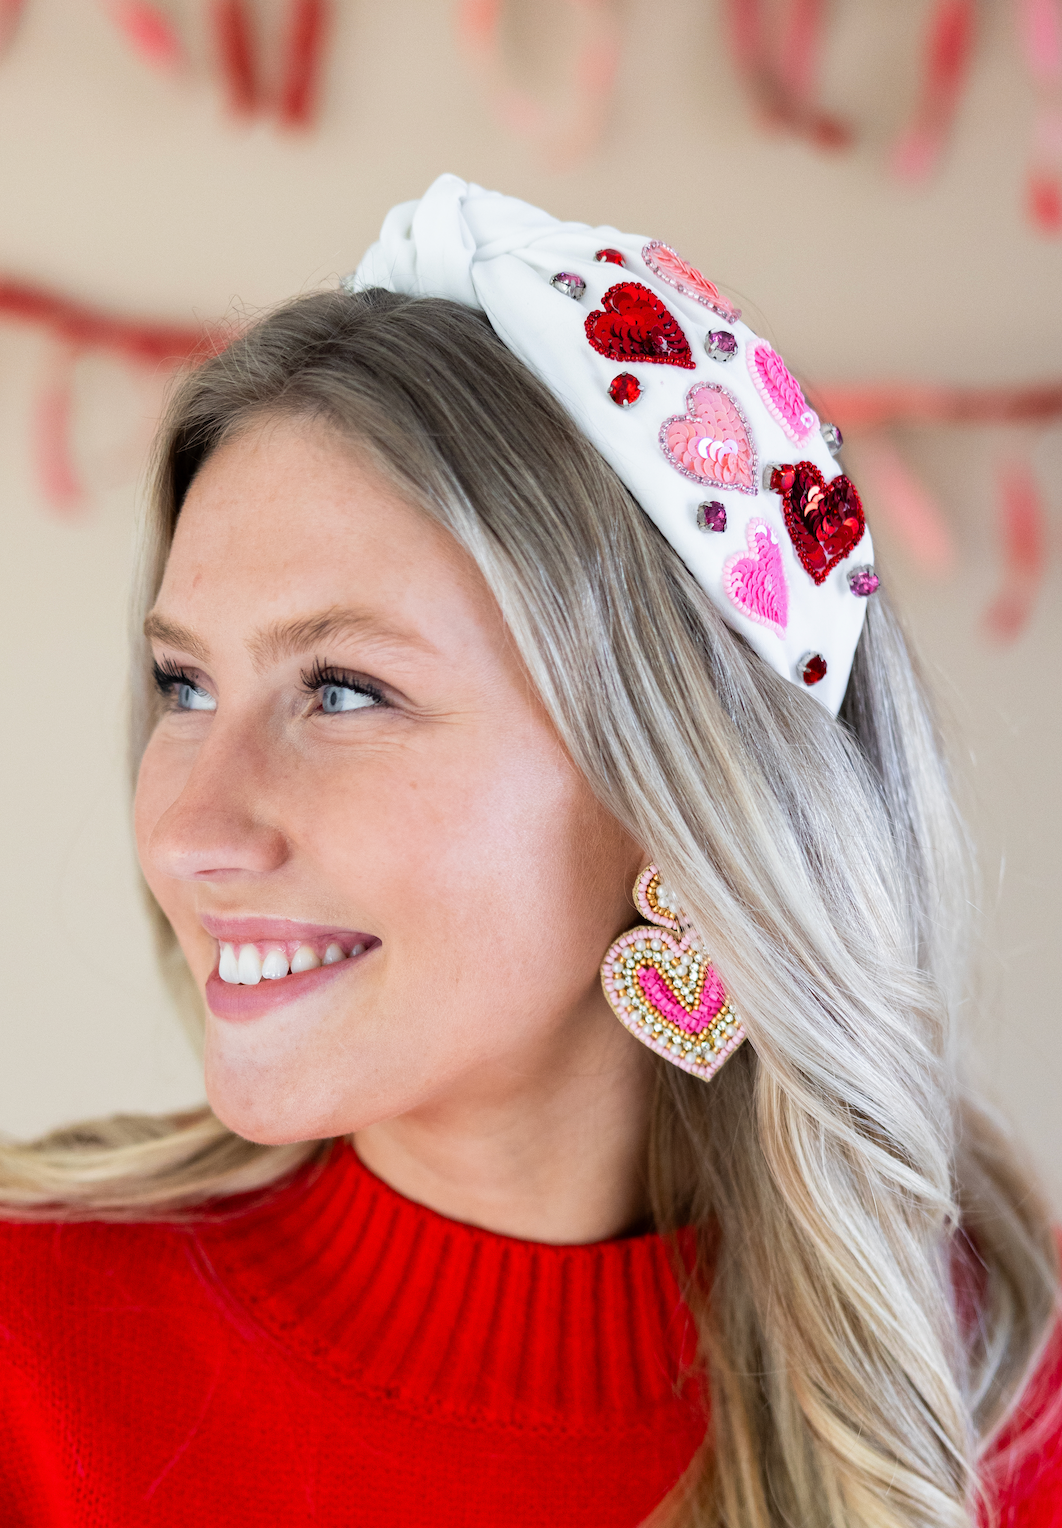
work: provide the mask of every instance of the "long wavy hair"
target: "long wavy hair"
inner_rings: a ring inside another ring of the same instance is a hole
[[[660,1521],[745,1528],[835,1524],[835,1528],[958,1528],[974,1520],[984,1453],[1042,1350],[1054,1308],[1058,1269],[1046,1213],[1005,1135],[960,1083],[954,1021],[964,996],[971,893],[965,842],[934,722],[897,622],[882,592],[872,598],[840,718],[774,674],[727,625],[667,543],[553,397],[474,312],[443,300],[370,292],[308,295],[269,315],[182,381],[160,434],[154,490],[142,540],[135,631],[133,761],[136,765],[155,718],[141,619],[156,596],[181,504],[196,471],[218,444],[265,415],[310,416],[357,445],[407,499],[453,535],[480,567],[564,744],[602,802],[652,856],[704,937],[746,1022],[749,1040],[708,1085],[657,1060],[648,1175],[658,1229],[695,1228],[696,1264],[684,1272],[711,1400],[710,1440]],[[273,1183],[321,1147],[253,1145],[204,1112],[179,1118],[99,1121],[0,1152],[0,1198],[16,1216],[116,1218],[187,1215],[210,1197]],[[189,983],[172,932],[156,908],[161,956],[176,983]]]

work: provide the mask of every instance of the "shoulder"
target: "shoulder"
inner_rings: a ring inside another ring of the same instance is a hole
[[[120,1327],[137,1326],[137,1313],[163,1310],[172,1302],[185,1301],[195,1275],[188,1235],[179,1226],[153,1223],[31,1222],[0,1221],[0,1362],[35,1366],[52,1354],[71,1353],[89,1344],[97,1345]]]
[[[0,1413],[9,1413],[11,1398],[21,1387],[27,1394],[53,1402],[64,1396],[63,1405],[106,1404],[117,1375],[148,1377],[175,1365],[198,1366],[210,1355],[230,1346],[231,1316],[204,1263],[194,1227],[178,1223],[58,1222],[0,1223],[0,1369],[7,1384],[0,1383]]]
[[[147,1267],[161,1274],[174,1258],[183,1239],[180,1226],[168,1223],[43,1220],[21,1221],[0,1218],[0,1300],[5,1308],[41,1305],[75,1289],[81,1297],[129,1283],[130,1278],[140,1279]]]

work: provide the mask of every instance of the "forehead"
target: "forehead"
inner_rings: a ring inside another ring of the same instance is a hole
[[[204,463],[188,491],[177,525],[156,607],[162,615],[186,624],[232,620],[259,625],[350,605],[414,628],[451,623],[459,617],[497,623],[497,608],[475,564],[451,536],[396,490],[364,454],[324,425],[312,420],[280,418],[258,422],[219,447]]]
[[[388,482],[365,453],[323,423],[310,419],[280,416],[256,421],[218,446],[205,460],[188,489],[175,529],[173,551],[180,558],[200,558],[239,539],[247,546],[268,541],[283,547],[286,560],[297,560],[304,546],[316,556],[322,541],[345,547],[355,544],[367,549],[379,541],[400,546],[407,553],[420,543],[441,554],[448,538]]]

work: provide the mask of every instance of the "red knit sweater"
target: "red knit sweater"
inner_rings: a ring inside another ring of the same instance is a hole
[[[525,1243],[453,1222],[396,1195],[363,1167],[349,1148],[337,1147],[323,1168],[310,1169],[263,1201],[236,1201],[191,1225],[0,1225],[0,1525],[4,1528],[273,1528],[634,1528],[683,1473],[706,1429],[697,1387],[681,1377],[692,1352],[690,1328],[662,1241],[653,1234],[576,1248]],[[1002,1528],[1062,1528],[1062,1434],[1055,1427],[1009,1481]]]

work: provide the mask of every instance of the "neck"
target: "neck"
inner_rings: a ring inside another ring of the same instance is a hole
[[[571,1026],[583,1035],[581,1043],[552,1046],[551,1054],[519,1067],[510,1055],[503,1066],[483,1069],[417,1110],[358,1130],[354,1138],[355,1150],[370,1170],[401,1194],[455,1220],[525,1240],[559,1244],[605,1240],[643,1226],[648,1212],[645,1167],[653,1074],[650,1054],[607,1015],[600,1024]]]

